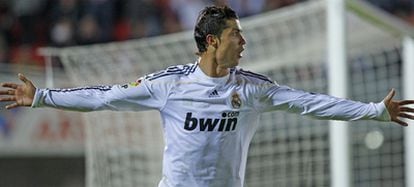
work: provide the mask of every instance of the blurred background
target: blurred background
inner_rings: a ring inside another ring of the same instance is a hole
[[[84,46],[94,44],[100,44],[117,41],[126,41],[187,31],[192,29],[199,11],[206,5],[228,5],[237,11],[240,17],[245,18],[305,2],[306,0],[154,0],[0,0],[0,81],[16,81],[15,72],[24,72],[39,85],[47,85],[41,72],[46,68],[46,59],[37,52],[40,47],[57,47]],[[72,187],[85,186],[85,139],[82,116],[77,113],[37,109],[36,114],[28,109],[4,110],[5,104],[0,104],[0,187],[13,187],[35,186],[44,187]],[[365,0],[373,5],[397,17],[408,24],[414,25],[414,0]],[[64,71],[63,66],[59,60],[52,61],[55,70],[56,84],[60,87],[72,86]],[[308,67],[299,71],[303,75],[311,74],[318,68]],[[370,131],[370,136],[378,137],[375,131]],[[391,53],[400,54],[398,49]],[[400,137],[397,144],[402,142]],[[397,136],[402,135],[399,130]],[[400,166],[402,161],[396,163]],[[394,186],[401,184],[397,182]],[[355,180],[364,180],[359,178]]]
[[[199,10],[207,4],[227,4],[237,11],[240,17],[246,17],[298,3],[305,1],[303,0],[186,0],[0,0],[0,63],[7,63],[40,65],[44,64],[44,60],[36,53],[36,49],[43,46],[52,46],[61,47],[118,41],[161,35],[192,29]],[[366,0],[386,11],[393,14],[414,25],[413,0]]]

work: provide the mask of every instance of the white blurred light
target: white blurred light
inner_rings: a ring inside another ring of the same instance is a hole
[[[372,131],[367,133],[365,137],[365,146],[366,144],[367,148],[372,149],[372,150],[377,149],[382,146],[383,142],[384,142],[384,138],[383,133],[379,130],[374,130]]]

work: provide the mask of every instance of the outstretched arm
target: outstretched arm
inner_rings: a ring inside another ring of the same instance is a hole
[[[108,110],[123,110],[136,111],[154,109],[159,109],[165,104],[165,96],[168,90],[164,85],[159,83],[155,84],[145,81],[121,85],[103,86],[96,86],[82,87],[67,89],[37,89],[30,80],[21,74],[18,74],[19,78],[24,84],[8,83],[2,83],[0,86],[8,89],[0,90],[0,102],[13,102],[5,107],[9,109],[22,106],[35,107],[49,107],[67,110],[81,111],[85,112],[89,111]]]
[[[6,106],[6,109],[9,109],[22,106],[31,106],[31,105],[33,101],[36,89],[36,88],[31,81],[24,76],[24,75],[19,73],[18,75],[19,79],[23,82],[23,84],[9,83],[1,83],[1,87],[9,88],[6,90],[0,90],[0,102],[14,102]]]
[[[384,99],[383,101],[387,109],[391,119],[391,121],[403,126],[407,126],[408,124],[401,119],[409,119],[414,120],[414,108],[408,107],[407,106],[407,105],[414,104],[414,100],[403,100],[399,101],[397,100],[393,100],[393,98],[395,94],[395,90],[393,88],[389,93]]]
[[[261,98],[259,111],[284,110],[290,112],[314,117],[318,119],[339,120],[348,121],[365,120],[391,121],[403,126],[409,125],[403,119],[409,119],[414,120],[414,108],[409,106],[410,104],[414,104],[414,100],[393,100],[395,93],[394,89],[384,98],[382,102],[376,103],[366,103],[333,97],[328,95],[305,92],[304,91],[292,89],[286,86],[270,85],[265,91],[264,97]]]

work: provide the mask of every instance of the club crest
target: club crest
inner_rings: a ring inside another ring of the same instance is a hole
[[[241,107],[242,103],[242,102],[238,93],[236,93],[236,92],[232,94],[231,103],[232,107],[235,109],[239,109]]]

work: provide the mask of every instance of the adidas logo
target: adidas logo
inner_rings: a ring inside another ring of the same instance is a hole
[[[210,99],[212,97],[219,97],[219,94],[217,90],[213,90],[209,95]]]

